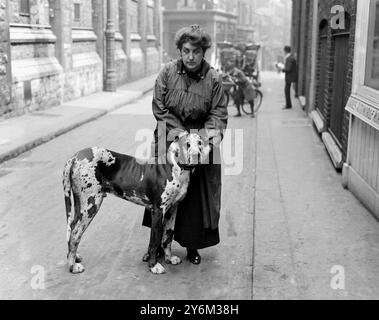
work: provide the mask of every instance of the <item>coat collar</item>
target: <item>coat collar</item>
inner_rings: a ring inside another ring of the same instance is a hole
[[[210,69],[211,68],[208,62],[204,60],[202,62],[202,66],[198,72],[194,75],[198,78],[198,80],[202,79],[203,80]],[[182,74],[180,75],[188,74],[188,73],[184,66],[182,59],[178,59],[177,64],[177,74]]]

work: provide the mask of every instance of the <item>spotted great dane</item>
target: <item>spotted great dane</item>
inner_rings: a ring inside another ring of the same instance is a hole
[[[163,248],[165,261],[174,265],[181,263],[181,259],[171,254],[171,244],[173,237],[177,206],[186,194],[190,179],[191,170],[208,156],[209,149],[198,134],[185,132],[172,142],[167,153],[167,158],[164,164],[143,164],[134,157],[118,153],[102,148],[94,147],[81,150],[66,162],[63,173],[63,183],[67,220],[68,266],[72,273],[83,273],[82,257],[76,252],[83,234],[99,210],[105,195],[110,194],[143,206],[151,211],[152,221],[150,240],[147,253],[144,258],[148,263],[150,271],[154,274],[160,274],[165,273],[165,268],[158,262],[157,257],[159,250]],[[74,210],[72,210],[72,196],[74,200]]]

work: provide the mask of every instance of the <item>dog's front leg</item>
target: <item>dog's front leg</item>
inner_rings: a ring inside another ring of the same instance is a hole
[[[181,259],[177,256],[173,256],[171,250],[171,246],[174,234],[174,229],[177,210],[177,206],[170,208],[170,210],[165,214],[164,219],[163,226],[162,247],[164,250],[165,258],[165,262],[170,264],[177,265],[181,263]]]
[[[148,264],[150,271],[154,274],[162,274],[166,272],[165,268],[157,261],[157,251],[161,244],[163,228],[163,214],[161,209],[153,209],[151,212],[152,216],[152,220],[150,240],[148,251],[149,257]]]

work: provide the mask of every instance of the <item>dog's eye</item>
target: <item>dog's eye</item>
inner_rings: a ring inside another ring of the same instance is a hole
[[[202,145],[202,141],[200,139],[198,142],[199,147],[200,146]]]
[[[187,143],[187,148],[190,148],[191,146],[191,145],[188,141]]]

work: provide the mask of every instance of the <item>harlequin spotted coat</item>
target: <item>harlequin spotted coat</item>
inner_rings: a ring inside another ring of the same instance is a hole
[[[172,264],[180,264],[181,258],[171,255],[171,245],[174,229],[177,205],[185,196],[190,180],[191,170],[200,162],[204,145],[199,135],[185,133],[179,137],[171,144],[167,154],[167,162],[163,164],[155,164],[142,163],[132,156],[122,154],[102,148],[94,147],[81,150],[68,160],[63,170],[63,185],[66,209],[67,223],[68,263],[70,271],[74,273],[80,273],[84,271],[82,259],[77,250],[83,234],[99,210],[105,195],[110,194],[145,207],[151,213],[152,225],[148,254],[148,264],[151,272],[157,274],[164,273],[165,269],[157,260],[157,248],[164,247],[165,261]],[[72,208],[72,197],[74,201],[74,208]]]

